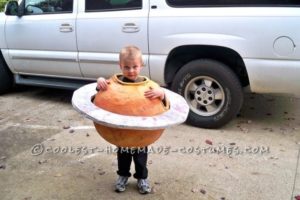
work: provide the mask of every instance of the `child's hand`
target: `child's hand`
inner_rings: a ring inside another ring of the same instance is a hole
[[[110,82],[110,81],[105,79],[102,77],[101,77],[97,79],[97,89],[102,90],[106,90],[108,85]]]
[[[163,100],[165,96],[165,94],[163,90],[164,89],[158,88],[154,89],[150,88],[149,90],[145,91],[144,96],[147,98],[151,99],[160,98],[158,99]]]

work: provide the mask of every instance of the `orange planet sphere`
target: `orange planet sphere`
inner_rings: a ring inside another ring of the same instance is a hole
[[[145,81],[134,83],[123,82],[117,78],[121,75],[114,75],[110,80],[107,90],[103,91],[99,91],[96,95],[93,102],[97,106],[107,111],[118,114],[129,116],[152,116],[159,115],[163,113],[169,109],[169,105],[164,105],[160,99],[149,99],[144,96],[144,92],[150,89],[158,88],[159,85],[145,77],[144,76]],[[136,130],[130,129],[114,128],[106,126],[96,123],[94,123],[95,127],[98,132],[104,139],[113,144],[120,147],[144,147],[156,141],[161,135],[164,129],[152,130]]]

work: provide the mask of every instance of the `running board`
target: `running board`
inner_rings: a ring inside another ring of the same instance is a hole
[[[71,89],[76,89],[84,85],[96,81],[84,80],[78,80],[61,78],[47,77],[33,76],[27,75],[23,75],[15,74],[14,77],[16,84],[26,85],[37,86],[48,87],[52,88]]]

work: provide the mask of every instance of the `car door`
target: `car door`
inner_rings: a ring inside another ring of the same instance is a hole
[[[84,77],[92,79],[101,76],[108,77],[115,73],[120,72],[118,61],[121,48],[127,45],[135,45],[142,50],[145,66],[141,72],[141,74],[149,76],[148,59],[147,26],[148,16],[148,1],[136,0],[87,0],[79,2],[79,10],[77,18],[77,39],[78,45],[80,66]]]
[[[70,0],[23,0],[19,7],[24,7],[24,13],[21,17],[15,16],[7,16],[5,34],[9,50],[9,54],[15,71],[21,74],[30,74],[67,77],[82,77],[79,66],[78,59],[78,53],[76,43],[75,25],[76,13],[72,10],[76,10],[77,5],[76,1]]]

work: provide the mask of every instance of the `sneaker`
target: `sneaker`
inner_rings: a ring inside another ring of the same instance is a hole
[[[150,184],[149,183],[147,179],[138,179],[137,185],[140,193],[143,194],[147,194],[151,192]]]
[[[126,190],[126,186],[128,183],[128,177],[123,176],[119,176],[116,182],[115,187],[115,191],[118,192],[124,192]]]

